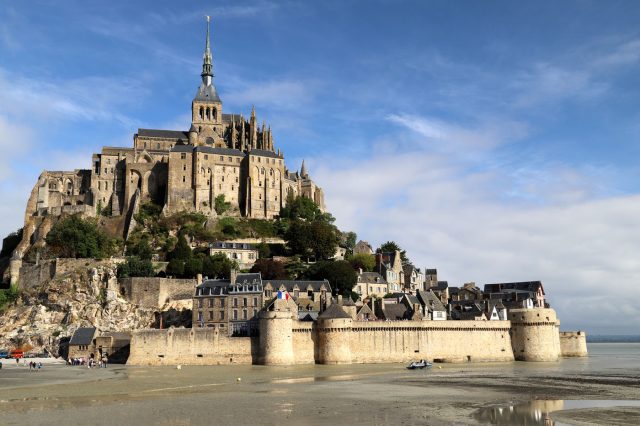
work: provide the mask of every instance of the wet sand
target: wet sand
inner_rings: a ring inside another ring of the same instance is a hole
[[[640,369],[610,369],[594,373],[593,360],[565,360],[557,363],[526,363],[443,365],[430,370],[409,371],[397,364],[326,366],[319,365],[283,367],[243,366],[185,366],[179,370],[174,367],[142,367],[110,366],[106,369],[49,365],[38,372],[29,372],[27,368],[5,368],[0,371],[0,425],[117,424],[199,425],[210,424],[369,424],[479,424],[478,409],[534,399],[640,399]],[[582,424],[611,424],[614,419],[620,424],[638,424],[638,409],[608,409],[559,411],[551,416],[565,423],[576,421]]]

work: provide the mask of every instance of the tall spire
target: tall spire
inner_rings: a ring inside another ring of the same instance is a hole
[[[304,159],[303,159],[301,167],[300,174],[302,178],[307,178],[308,176],[308,174],[306,168]]]
[[[206,16],[207,21],[207,25],[206,42],[205,49],[203,57],[203,63],[201,76],[204,84],[207,86],[211,86],[213,76],[213,72],[212,57],[210,45],[210,16]]]

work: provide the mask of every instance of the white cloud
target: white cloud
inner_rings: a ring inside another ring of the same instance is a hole
[[[509,281],[542,280],[552,304],[558,311],[565,328],[585,328],[589,331],[608,332],[632,332],[631,324],[626,330],[615,324],[621,309],[630,324],[640,323],[640,307],[622,300],[640,284],[640,262],[636,259],[637,243],[640,239],[640,196],[607,196],[599,190],[602,177],[587,167],[576,169],[560,164],[529,164],[524,160],[520,172],[485,163],[485,157],[478,157],[476,163],[460,162],[452,155],[443,155],[437,150],[425,150],[416,146],[409,150],[388,150],[354,162],[345,158],[340,161],[317,158],[312,164],[314,177],[325,191],[328,206],[343,230],[355,230],[361,238],[377,245],[387,240],[394,240],[407,250],[411,259],[420,267],[437,267],[441,277],[455,286],[473,280],[479,284]],[[397,116],[389,119],[413,130],[422,137],[436,137],[442,141],[472,131],[441,121],[431,125],[430,120]],[[491,148],[487,148],[487,158],[492,155]],[[508,143],[512,139],[504,137],[503,142]]]

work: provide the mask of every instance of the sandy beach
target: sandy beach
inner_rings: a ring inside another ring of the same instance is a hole
[[[104,370],[48,364],[40,372],[31,372],[26,368],[13,366],[0,370],[0,424],[12,425],[21,424],[150,424],[173,425],[236,424],[351,424],[518,424],[516,417],[505,423],[486,410],[536,402],[544,414],[545,407],[562,408],[561,400],[640,400],[640,366],[632,359],[625,359],[607,368],[607,353],[586,359],[568,359],[555,363],[528,363],[437,365],[432,370],[410,371],[397,364],[322,366],[269,367],[240,365],[207,367],[142,367],[110,366]],[[640,407],[610,407],[605,409],[583,409],[552,412],[550,418],[566,424],[638,424]]]

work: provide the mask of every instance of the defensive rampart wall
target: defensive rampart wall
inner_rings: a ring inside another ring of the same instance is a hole
[[[509,332],[511,324],[507,321],[396,321],[392,322],[354,322],[351,333],[350,346],[353,363],[400,362],[406,362],[418,359],[424,359],[455,363],[464,362],[514,361],[514,359]]]
[[[575,332],[560,332],[560,340],[561,356],[566,357],[588,357],[586,339],[586,333],[583,331],[577,331]]]
[[[177,329],[171,328],[162,330],[141,330],[133,333],[130,348],[130,354],[127,363],[133,365],[175,365],[179,364],[192,365],[210,365],[238,363],[243,364],[251,364],[257,357],[258,339],[249,337],[228,337],[225,331],[220,333],[217,328],[184,328]]]
[[[157,309],[174,300],[192,299],[196,283],[196,279],[178,279],[151,277],[147,278],[143,277],[136,277],[134,278],[123,278],[119,280],[120,291],[120,295],[138,306],[145,308]]]
[[[421,358],[446,362],[468,362],[513,361],[509,331],[510,325],[508,321],[483,322],[471,321],[430,321],[352,322],[345,320],[331,328],[328,323],[318,327],[317,323],[293,321],[284,318],[266,317],[261,319],[260,337],[228,337],[225,332],[220,333],[217,328],[146,330],[134,332],[131,344],[131,353],[128,363],[134,365],[208,364],[248,363],[275,365],[325,363],[371,363],[404,362]]]

